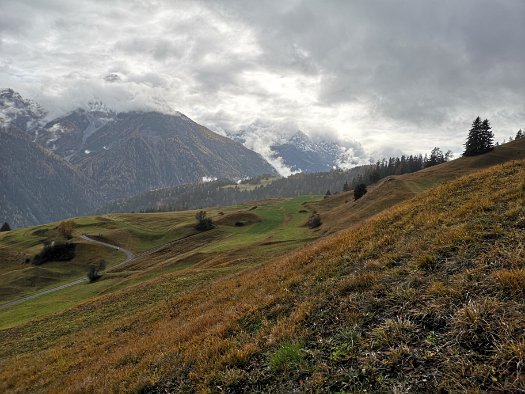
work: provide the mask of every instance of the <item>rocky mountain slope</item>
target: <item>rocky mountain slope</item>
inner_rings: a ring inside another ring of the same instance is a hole
[[[16,127],[21,130],[33,133],[43,125],[46,113],[40,105],[31,100],[25,99],[18,93],[11,89],[7,88],[8,89],[0,89],[0,126],[6,126],[11,125]]]
[[[260,153],[263,157],[275,166],[281,173],[281,175],[288,175],[288,172],[292,173],[303,172],[324,172],[339,167],[344,158],[345,148],[337,143],[328,140],[314,141],[302,131],[298,130],[292,133],[285,131],[278,131],[272,128],[267,129],[256,126],[251,126],[239,131],[228,133],[229,137],[241,143],[248,148]]]
[[[61,156],[67,158],[83,150],[83,146],[86,142],[87,138],[116,117],[116,113],[107,108],[101,103],[90,103],[86,109],[80,108],[61,117],[55,119],[48,123],[38,131],[36,138],[37,142]]]
[[[189,183],[201,182],[203,178],[216,178],[239,179],[265,174],[276,174],[275,170],[258,154],[229,139],[216,134],[181,114],[169,115],[156,112],[130,112],[118,114],[113,121],[109,122],[87,138],[82,150],[71,157],[71,162],[95,182],[99,190],[103,191],[110,199],[129,196],[152,189]]]
[[[276,157],[281,157],[285,165],[289,167],[294,172],[322,172],[329,171],[337,166],[338,159],[342,149],[335,143],[322,141],[317,143],[312,141],[307,135],[298,130],[290,139],[283,143],[271,145],[271,149]]]
[[[25,132],[13,126],[0,128],[0,219],[8,221],[13,227],[26,226],[31,224],[48,222],[67,217],[76,216],[91,211],[103,201],[93,187],[91,181],[84,176],[73,166],[58,156],[48,151],[32,141],[30,136]]]

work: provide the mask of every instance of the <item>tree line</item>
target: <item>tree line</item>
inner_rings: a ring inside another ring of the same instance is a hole
[[[285,178],[276,178],[266,175],[244,181],[240,184],[234,184],[229,180],[219,180],[207,183],[183,185],[175,187],[151,191],[130,199],[118,200],[104,208],[99,212],[150,212],[200,209],[204,207],[216,207],[234,205],[249,201],[280,197],[294,197],[302,195],[329,195],[356,189],[358,185],[369,185],[387,176],[404,174],[414,172],[424,168],[442,163],[450,159],[451,152],[443,153],[440,148],[435,147],[428,155],[415,155],[396,157],[381,160],[373,164],[356,167],[348,170],[335,169],[329,172],[295,174]],[[358,194],[362,195],[362,189]]]

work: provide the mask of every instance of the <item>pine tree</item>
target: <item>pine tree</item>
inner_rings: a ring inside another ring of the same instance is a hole
[[[200,231],[205,231],[213,229],[215,227],[212,221],[212,219],[207,217],[207,213],[205,211],[201,210],[196,213],[195,218],[197,222],[195,228]]]
[[[347,181],[346,180],[343,186],[343,192],[345,192],[350,191],[350,187]]]
[[[519,129],[516,135],[515,140],[518,140],[525,137],[525,135],[521,129]]]
[[[482,122],[479,115],[474,121],[468,135],[467,140],[465,144],[465,150],[462,156],[472,156],[482,153],[480,152],[482,144],[481,139],[482,126]]]
[[[481,129],[481,151],[478,153],[485,153],[490,151],[494,149],[494,143],[493,141],[494,137],[490,123],[487,118],[482,122]]]
[[[367,188],[365,184],[363,183],[358,185],[357,185],[354,190],[354,200],[357,200],[364,196],[367,192]]]
[[[7,222],[3,222],[5,223],[0,227],[0,232],[10,231],[11,229],[8,223]]]
[[[443,153],[440,148],[436,147],[431,151],[430,159],[429,159],[425,167],[428,167],[440,164],[446,162],[445,157]]]

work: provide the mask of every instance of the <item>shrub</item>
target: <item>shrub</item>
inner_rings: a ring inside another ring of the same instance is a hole
[[[104,271],[106,267],[106,262],[102,258],[99,262],[98,266],[92,265],[89,266],[89,271],[88,269],[87,277],[90,283],[95,281],[99,279],[101,276],[100,272]]]
[[[195,217],[197,222],[195,228],[200,231],[205,231],[213,229],[215,227],[213,223],[211,218],[208,218],[206,212],[202,210],[198,212],[197,212]]]
[[[365,184],[363,183],[359,184],[354,188],[354,200],[357,200],[364,196],[367,192],[367,188]]]
[[[75,257],[75,252],[76,244],[68,242],[66,243],[58,243],[52,242],[51,244],[45,245],[41,252],[34,256],[33,260],[33,264],[38,265],[42,264],[49,261],[69,261]]]
[[[319,227],[322,223],[320,215],[317,213],[313,213],[308,220],[307,225],[308,223],[308,227],[312,229],[315,228]]]
[[[98,267],[99,271],[104,271],[106,268],[106,263],[104,259],[101,259],[99,262],[99,263]]]
[[[57,227],[58,232],[66,239],[71,239],[72,237],[73,231],[75,227],[75,222],[71,220],[66,220],[68,221],[62,221]]]
[[[97,267],[93,265],[90,265],[89,268],[87,275],[87,277],[90,283],[95,281],[99,279],[101,276],[98,272]]]

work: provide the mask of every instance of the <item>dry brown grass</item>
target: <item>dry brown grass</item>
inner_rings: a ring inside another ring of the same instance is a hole
[[[525,161],[505,164],[440,186],[369,220],[358,228],[338,234],[252,270],[209,279],[205,285],[191,286],[192,277],[171,273],[81,305],[69,311],[0,333],[0,391],[91,391],[97,392],[150,390],[167,391],[290,391],[294,390],[401,391],[525,390],[522,371],[525,327],[525,306],[522,294],[518,292],[525,231],[522,227],[521,183],[525,176]],[[301,358],[276,373],[268,363],[283,344],[301,344]],[[422,255],[428,255],[433,264],[421,264]]]
[[[500,270],[495,272],[494,275],[497,284],[502,288],[513,293],[520,294],[525,294],[525,269],[515,269],[511,270]]]

